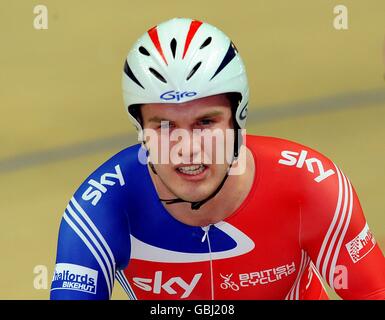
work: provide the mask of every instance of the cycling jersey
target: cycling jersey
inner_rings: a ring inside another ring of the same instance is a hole
[[[64,213],[60,228],[55,271],[51,286],[51,299],[109,299],[116,278],[131,299],[328,299],[320,278],[322,277],[343,299],[385,299],[385,259],[365,220],[357,195],[350,181],[333,162],[318,152],[301,144],[278,138],[247,135],[246,144],[253,156],[256,170],[251,190],[236,211],[222,221],[205,227],[189,226],[175,219],[160,202],[147,167],[138,160],[139,145],[131,146],[112,157],[87,178],[71,199]]]

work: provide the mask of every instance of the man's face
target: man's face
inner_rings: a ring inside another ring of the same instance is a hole
[[[233,131],[232,116],[230,103],[226,95],[218,95],[179,104],[145,104],[141,108],[145,137],[147,132],[151,132],[151,139],[147,139],[146,146],[149,150],[151,160],[159,177],[167,189],[177,197],[190,201],[199,201],[210,195],[218,186],[224,177],[233,151]],[[220,138],[211,138],[215,136]]]

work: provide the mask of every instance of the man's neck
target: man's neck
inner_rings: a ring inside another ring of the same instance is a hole
[[[237,175],[229,175],[221,190],[211,199],[204,204],[199,210],[191,210],[191,204],[186,202],[170,204],[165,204],[165,209],[177,220],[188,225],[199,226],[205,226],[219,222],[225,219],[233,213],[243,202],[249,193],[253,183],[256,168],[254,158],[252,153],[247,147],[244,155],[246,158],[245,164],[246,168],[243,174]],[[164,187],[160,179],[149,169],[151,177],[159,196],[163,198],[162,190]]]

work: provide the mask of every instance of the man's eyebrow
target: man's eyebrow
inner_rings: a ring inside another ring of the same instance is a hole
[[[197,117],[196,120],[198,120],[200,119],[214,117],[223,115],[223,112],[218,110],[213,111],[209,112],[208,112]],[[155,116],[148,119],[148,122],[153,122],[158,123],[164,121],[172,122],[172,120],[171,120],[157,116]]]
[[[172,122],[170,120],[156,116],[153,117],[152,117],[147,121],[151,122],[155,122],[158,123],[164,121]]]
[[[216,111],[212,111],[199,116],[196,118],[197,120],[201,119],[206,118],[214,117],[223,115],[223,112],[218,110],[214,110]]]

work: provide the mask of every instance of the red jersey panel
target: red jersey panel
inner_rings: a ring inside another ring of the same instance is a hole
[[[327,299],[321,277],[344,299],[385,299],[385,260],[365,219],[356,193],[350,181],[333,162],[315,150],[294,142],[277,138],[247,135],[246,144],[253,154],[256,169],[253,185],[247,197],[238,209],[225,220],[204,228],[187,226],[172,218],[159,202],[153,185],[147,191],[148,202],[141,205],[131,220],[131,252],[129,264],[123,271],[119,271],[117,277],[131,298],[144,299]]]

